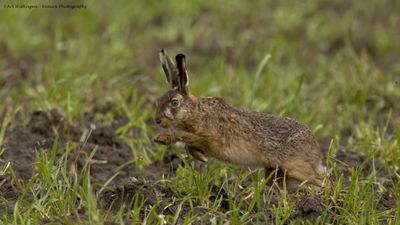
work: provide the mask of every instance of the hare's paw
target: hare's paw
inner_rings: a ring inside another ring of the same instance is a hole
[[[153,140],[157,143],[165,145],[171,144],[172,142],[172,138],[170,134],[168,133],[160,133],[156,135]]]

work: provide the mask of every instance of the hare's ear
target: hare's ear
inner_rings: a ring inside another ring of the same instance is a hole
[[[187,73],[186,68],[185,56],[182,54],[177,54],[175,58],[176,60],[178,73],[179,81],[179,86],[178,86],[180,91],[186,94],[188,94],[188,92],[189,78]]]
[[[172,59],[169,57],[164,49],[161,49],[159,53],[160,60],[162,65],[162,67],[166,76],[167,82],[171,84],[172,88],[179,88],[179,81],[178,72],[176,67]]]

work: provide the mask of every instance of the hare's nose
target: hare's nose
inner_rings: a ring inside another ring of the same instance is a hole
[[[161,119],[156,118],[155,121],[157,124],[161,124]]]

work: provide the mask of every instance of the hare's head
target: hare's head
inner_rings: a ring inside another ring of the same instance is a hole
[[[165,128],[173,126],[178,126],[186,123],[186,121],[191,120],[196,111],[197,99],[196,97],[189,94],[188,88],[189,80],[185,65],[185,57],[182,53],[175,56],[176,66],[171,58],[167,54],[163,48],[159,54],[163,69],[166,76],[167,82],[171,84],[172,89],[170,90],[157,100],[156,104],[157,106],[155,118],[156,123]]]

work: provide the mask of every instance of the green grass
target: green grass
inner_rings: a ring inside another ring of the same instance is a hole
[[[240,224],[270,221],[276,224],[306,224],[312,221],[290,218],[301,192],[321,196],[325,210],[313,223],[322,224],[327,220],[337,224],[400,224],[400,218],[400,77],[399,53],[400,49],[400,4],[395,1],[348,2],[314,0],[301,3],[290,1],[212,1],[95,1],[86,1],[88,10],[0,9],[0,142],[1,146],[7,125],[19,122],[26,124],[32,110],[57,108],[70,123],[79,126],[84,122],[85,113],[95,112],[99,106],[110,105],[105,113],[94,113],[94,120],[101,124],[109,124],[118,116],[126,116],[130,122],[117,130],[120,139],[132,149],[132,162],[138,172],[154,160],[161,159],[167,150],[162,146],[151,146],[148,134],[155,134],[148,122],[154,114],[153,102],[168,89],[158,61],[158,50],[163,47],[172,55],[181,52],[186,53],[192,94],[204,96],[221,96],[234,106],[293,117],[307,124],[320,140],[331,140],[329,163],[337,181],[334,190],[318,190],[305,186],[300,193],[292,194],[281,188],[267,189],[260,170],[247,170],[236,166],[213,162],[207,165],[201,174],[190,159],[178,153],[185,164],[178,168],[176,177],[166,177],[158,183],[169,190],[174,190],[175,197],[168,202],[161,200],[150,206],[139,195],[132,199],[133,210],[122,207],[115,212],[99,207],[98,189],[90,180],[89,162],[82,171],[67,170],[68,154],[80,148],[73,143],[68,143],[60,149],[55,139],[52,149],[38,149],[35,175],[28,181],[22,182],[17,179],[10,165],[1,160],[0,175],[10,177],[12,183],[20,187],[21,191],[11,215],[0,215],[3,224],[37,224],[41,221],[54,219],[67,224],[103,224],[107,222],[124,223],[173,224],[183,217],[182,225],[202,220],[214,224]],[[352,178],[348,186],[342,185],[343,175],[337,167],[342,163],[333,159],[342,144],[346,149],[380,161],[394,176],[393,198],[397,201],[396,208],[382,209],[380,203],[386,190],[379,166],[370,168],[366,177],[362,176],[365,165],[358,168],[348,168]],[[129,132],[130,128],[140,128],[140,133],[133,135]],[[169,207],[176,210],[170,214],[159,214]],[[65,152],[61,157],[56,157],[57,150]],[[0,147],[0,157],[5,149]]]

